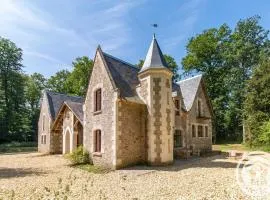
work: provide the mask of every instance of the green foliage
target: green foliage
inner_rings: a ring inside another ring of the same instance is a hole
[[[37,143],[35,142],[18,142],[14,141],[9,143],[4,143],[0,145],[0,153],[9,153],[22,152],[26,152],[37,151]]]
[[[76,60],[72,62],[73,69],[71,73],[69,75],[67,79],[67,86],[69,89],[70,90],[69,93],[80,96],[85,96],[88,85],[89,80],[92,72],[93,65],[93,61],[87,57],[85,56],[81,57],[79,57],[75,59]]]
[[[168,64],[168,68],[173,72],[173,81],[179,81],[180,79],[180,75],[178,73],[179,68],[176,62],[175,63],[175,59],[169,55],[164,54],[164,58],[167,64]],[[143,66],[144,60],[140,59],[138,64],[137,65],[140,69]]]
[[[74,151],[67,155],[67,157],[71,162],[73,165],[86,164],[90,163],[90,159],[88,151],[83,148],[83,146],[79,146],[79,147],[74,150]]]
[[[270,96],[270,62],[267,56],[261,60],[263,60],[254,71],[251,79],[247,82],[246,93],[247,91],[246,98],[244,104],[244,112],[246,129],[245,142],[251,146],[264,145],[270,145]]]
[[[268,32],[263,29],[259,24],[259,17],[255,16],[238,22],[235,28],[232,30],[225,24],[218,28],[209,29],[198,35],[190,39],[187,46],[187,56],[182,59],[182,64],[187,73],[194,72],[192,71],[204,73],[208,93],[212,102],[215,116],[214,127],[217,139],[224,140],[224,139],[235,140],[242,138],[243,110],[243,103],[245,99],[245,92],[246,82],[251,76],[252,72],[256,67],[260,60],[260,56],[262,52],[268,52],[269,47]]]
[[[83,57],[79,57],[75,59],[72,63],[73,68],[71,72],[67,70],[61,70],[57,72],[54,76],[52,76],[48,79],[47,88],[53,91],[67,94],[81,96],[85,96],[88,84],[92,71],[93,65],[93,61],[84,55]]]
[[[27,139],[31,128],[29,117],[29,112],[26,108],[26,100],[24,91],[26,83],[25,77],[22,72],[22,50],[15,45],[14,43],[7,39],[0,37],[0,141],[7,140],[7,138],[14,138]]]
[[[64,93],[69,93],[70,91],[67,84],[67,80],[70,74],[71,73],[67,70],[59,70],[55,75],[50,77],[47,82],[47,88],[55,92]]]

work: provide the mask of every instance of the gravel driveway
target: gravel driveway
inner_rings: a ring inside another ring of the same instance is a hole
[[[235,174],[235,169],[237,165],[237,161],[233,159],[228,159],[221,155],[204,158],[191,159],[187,161],[176,161],[174,165],[166,167],[152,168],[154,167],[139,166],[111,172],[104,174],[94,174],[79,169],[75,169],[68,166],[68,162],[60,155],[42,155],[38,153],[28,153],[24,154],[10,154],[0,155],[0,199],[101,199],[177,199],[181,200],[192,199],[251,199],[245,197],[242,193],[236,181]]]

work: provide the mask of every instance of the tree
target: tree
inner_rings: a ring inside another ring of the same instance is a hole
[[[38,130],[38,127],[37,127],[40,109],[40,100],[42,93],[42,89],[43,91],[46,87],[46,79],[43,75],[38,73],[34,73],[34,74],[25,77],[26,79],[25,98],[26,96],[27,105],[29,112],[29,118],[31,122],[31,136],[32,140],[36,140],[36,134]]]
[[[268,33],[259,24],[259,17],[255,16],[238,22],[234,30],[232,30],[225,24],[218,28],[209,29],[198,35],[190,39],[187,46],[187,54],[182,61],[182,65],[187,72],[194,70],[204,74],[209,95],[212,101],[215,115],[215,127],[218,139],[238,139],[242,137],[243,109],[243,103],[245,96],[244,90],[245,88],[246,82],[250,77],[253,70],[259,62],[259,57],[260,53],[265,51],[269,48]]]
[[[29,121],[27,118],[27,111],[25,108],[25,100],[24,91],[25,81],[24,76],[22,73],[22,49],[18,48],[14,43],[7,39],[0,37],[0,93],[1,97],[0,104],[0,140],[7,140],[7,135],[10,138],[21,135],[21,133],[27,133],[29,130]]]
[[[79,57],[75,59],[76,60],[72,62],[73,69],[71,73],[69,75],[67,79],[67,86],[70,90],[70,93],[74,95],[83,96],[85,96],[88,85],[89,80],[92,72],[93,66],[93,61],[86,56],[82,56],[84,57]]]
[[[67,83],[68,75],[69,77],[70,73],[68,70],[59,70],[55,75],[50,77],[47,82],[47,88],[55,92],[64,93],[68,93],[72,92],[68,86]]]
[[[165,54],[164,53],[164,58],[167,64],[169,69],[173,72],[173,81],[177,81],[180,80],[180,75],[178,73],[179,68],[176,62],[175,63],[175,59],[169,55]],[[143,66],[144,60],[140,59],[137,65],[140,69]]]
[[[244,105],[245,122],[246,128],[245,142],[253,146],[260,145],[270,145],[270,89],[269,91],[270,85],[270,60],[267,58],[262,61],[254,71],[252,77],[247,83],[247,87],[246,91],[247,93]]]

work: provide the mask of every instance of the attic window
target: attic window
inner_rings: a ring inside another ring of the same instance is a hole
[[[101,103],[102,101],[101,96],[101,92],[102,94],[101,88],[100,88],[96,90],[94,94],[94,112],[101,111]]]

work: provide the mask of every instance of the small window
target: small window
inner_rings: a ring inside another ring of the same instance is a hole
[[[44,135],[44,139],[43,144],[46,144],[46,135]]]
[[[205,137],[208,137],[208,126],[205,126]]]
[[[101,101],[102,103],[101,95],[101,91],[102,93],[101,88],[100,88],[95,91],[94,102],[95,102],[94,105],[94,109],[95,113],[96,111],[100,111],[101,109]]]
[[[198,137],[203,137],[203,126],[202,125],[198,125]]]
[[[202,115],[202,105],[201,100],[198,100],[198,116],[201,117]]]
[[[175,130],[174,139],[174,148],[181,147],[182,147],[182,134],[181,130]]]
[[[195,125],[192,125],[192,137],[196,137],[196,129]]]
[[[41,135],[41,144],[43,144],[43,135]]]
[[[45,119],[46,121],[45,115],[43,115],[42,122],[42,130],[45,131]]]
[[[101,152],[101,130],[96,130],[94,133],[94,152]]]
[[[176,115],[180,115],[180,110],[179,112],[180,106],[180,101],[176,99],[174,103],[175,103],[175,106],[177,110],[176,111]]]

